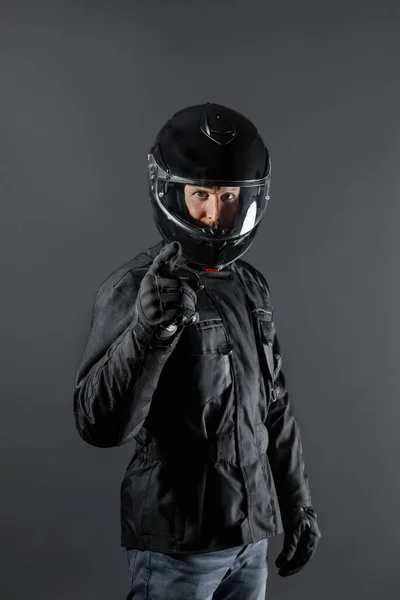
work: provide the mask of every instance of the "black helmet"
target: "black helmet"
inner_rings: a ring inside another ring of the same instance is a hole
[[[245,253],[253,242],[258,227],[268,205],[270,184],[270,160],[268,151],[254,124],[241,114],[224,106],[208,103],[186,108],[176,113],[161,129],[148,156],[149,188],[156,225],[166,243],[176,240],[181,243],[184,261],[196,267],[221,269],[234,261]],[[199,218],[203,204],[196,194],[204,194],[208,197],[209,189],[203,190],[197,188],[212,188],[211,193],[218,189],[223,197],[232,196],[224,202],[224,215],[212,227]]]

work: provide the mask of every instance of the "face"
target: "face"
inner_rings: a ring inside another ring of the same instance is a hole
[[[229,228],[232,224],[237,210],[239,199],[240,187],[206,187],[190,185],[185,185],[184,192],[185,202],[189,212],[194,222],[200,226]]]

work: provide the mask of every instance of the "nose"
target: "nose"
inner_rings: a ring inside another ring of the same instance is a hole
[[[219,218],[220,212],[220,208],[219,199],[217,195],[210,195],[208,200],[207,207],[207,218],[212,219],[210,220],[217,221]]]

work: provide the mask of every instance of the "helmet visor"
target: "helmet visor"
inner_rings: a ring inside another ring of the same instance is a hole
[[[160,207],[171,220],[197,238],[208,240],[213,239],[228,240],[244,236],[253,230],[261,219],[268,205],[270,185],[270,175],[258,180],[246,181],[216,181],[185,179],[167,174],[155,161],[153,157],[149,154],[149,183],[153,197]]]

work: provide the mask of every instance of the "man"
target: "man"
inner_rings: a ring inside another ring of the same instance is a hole
[[[269,152],[253,124],[242,115],[221,105],[209,104],[190,107],[175,114],[160,131],[149,155],[149,191],[155,219],[162,240],[113,272],[99,288],[94,305],[90,335],[75,382],[74,407],[77,428],[83,440],[97,447],[112,447],[134,440],[136,444],[121,487],[121,545],[127,549],[130,577],[129,599],[264,600],[266,588],[268,538],[284,532],[284,547],[276,562],[282,577],[296,573],[311,559],[320,536],[304,466],[300,435],[282,373],[282,360],[274,322],[270,291],[263,275],[240,257],[249,249],[268,205],[270,181]]]

